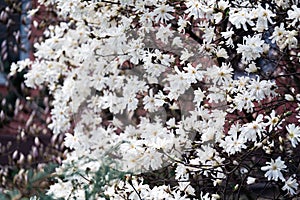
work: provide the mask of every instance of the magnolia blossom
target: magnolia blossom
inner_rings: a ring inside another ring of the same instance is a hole
[[[267,176],[268,180],[273,180],[278,181],[278,177],[281,181],[283,181],[285,180],[281,171],[283,171],[288,167],[285,164],[285,162],[281,160],[281,157],[278,157],[275,161],[272,159],[271,158],[271,162],[266,162],[267,166],[265,166],[261,167],[261,170],[266,171],[265,176],[266,178]]]
[[[229,17],[229,21],[238,29],[242,28],[241,27],[246,31],[248,30],[247,25],[253,26],[254,24],[252,20],[252,17],[250,13],[249,12],[250,10],[246,8],[241,8],[243,9],[230,9]]]
[[[195,16],[196,18],[200,18],[204,17],[205,11],[203,9],[203,3],[202,5],[201,1],[197,0],[190,0],[186,2],[186,5],[188,9],[184,12],[189,14],[187,15],[190,16]]]
[[[295,48],[297,48],[298,40],[296,37],[298,32],[296,30],[292,30],[290,31],[285,29],[284,25],[282,22],[279,27],[277,26],[276,26],[272,35],[270,38],[271,40],[272,38],[272,42],[275,42],[276,40],[276,44],[280,47],[278,48],[283,49],[287,47],[290,49]]]
[[[252,14],[256,17],[257,17],[256,27],[255,29],[259,32],[263,32],[263,31],[268,29],[269,25],[267,24],[269,23],[273,24],[274,23],[272,19],[272,18],[276,16],[272,11],[272,10],[269,9],[269,5],[267,4],[266,3],[266,8],[263,8],[260,4],[256,10],[254,10]]]
[[[282,127],[279,127],[280,123],[280,121],[279,116],[277,116],[275,111],[273,109],[270,115],[271,116],[266,116],[265,118],[269,121],[266,124],[266,126],[269,126],[269,130],[267,131],[271,132],[275,127],[275,130]]]
[[[292,26],[296,26],[295,25],[299,20],[300,22],[300,7],[299,9],[296,5],[292,5],[292,9],[294,10],[289,10],[287,13],[289,17],[287,18],[293,20],[291,24]]]
[[[231,47],[235,47],[234,46],[233,42],[232,37],[234,33],[234,32],[231,27],[230,29],[228,28],[225,30],[227,31],[221,32],[222,38],[223,36],[226,40],[226,45]]]
[[[263,47],[264,41],[262,40],[260,35],[256,35],[252,37],[251,36],[243,37],[243,44],[238,44],[237,52],[242,54],[242,59],[246,62],[248,62],[254,60],[259,57],[260,57],[260,55],[263,51]]]
[[[163,4],[161,5],[153,11],[153,15],[156,16],[155,19],[156,22],[160,21],[161,22],[165,22],[169,20],[175,18],[170,14],[169,13],[169,12],[173,12],[175,11],[174,8],[168,5]]]
[[[242,151],[242,150],[247,148],[247,146],[245,144],[247,141],[245,137],[242,136],[244,135],[238,135],[238,130],[233,130],[237,128],[236,127],[232,127],[229,132],[230,134],[231,135],[227,135],[220,143],[220,146],[224,148],[224,151],[228,153],[229,154],[234,154]]]
[[[287,136],[291,143],[293,147],[295,147],[299,144],[297,143],[300,142],[300,128],[294,124],[289,124],[286,128],[288,132],[288,135]]]
[[[265,124],[261,121],[263,121],[263,115],[259,114],[261,115],[257,116],[256,120],[247,124],[244,125],[241,129],[241,131],[243,135],[246,139],[246,140],[255,141],[262,138],[263,134],[265,131]]]
[[[71,195],[72,193],[72,183],[70,182],[62,182],[62,181],[58,179],[58,183],[54,185],[53,184],[47,192],[48,195],[54,195],[54,197],[59,198],[63,198]]]
[[[276,95],[272,90],[272,89],[270,88],[275,87],[275,83],[269,80],[260,80],[259,77],[256,79],[254,79],[250,80],[249,85],[247,85],[247,88],[250,94],[256,98],[258,100],[263,100],[266,96],[273,95],[275,96]]]
[[[288,194],[293,195],[297,193],[297,191],[296,193],[299,183],[298,185],[296,178],[295,180],[295,176],[291,176],[287,181],[286,179],[284,186],[283,185],[282,190],[287,191]]]

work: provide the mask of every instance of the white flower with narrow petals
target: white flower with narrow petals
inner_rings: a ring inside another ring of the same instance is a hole
[[[203,9],[203,6],[199,0],[191,0],[187,2],[186,1],[186,5],[188,9],[184,12],[187,13],[188,13],[188,17],[194,16],[196,18],[200,18],[204,17],[205,13]]]
[[[247,140],[252,141],[256,141],[257,139],[261,139],[264,134],[265,130],[265,124],[263,122],[263,115],[261,114],[257,116],[256,120],[246,124],[241,128],[241,132],[242,134]]]
[[[291,24],[291,26],[295,26],[295,25],[299,20],[300,22],[300,7],[299,9],[296,5],[292,5],[292,9],[294,10],[289,10],[287,13],[289,17],[286,19],[290,19],[293,20]]]
[[[238,8],[240,9],[230,9],[229,16],[229,21],[238,29],[242,28],[241,27],[246,31],[248,31],[248,29],[247,24],[251,26],[254,26],[254,24],[251,18],[252,18],[251,14],[249,12],[250,10],[246,8],[241,8],[243,9]]]
[[[247,141],[243,136],[238,134],[239,129],[240,127],[238,123],[237,125],[233,125],[228,132],[228,135],[224,136],[226,137],[220,141],[220,147],[223,147],[224,151],[229,155],[232,155],[242,151],[242,149],[246,149],[248,147],[245,145]]]
[[[222,36],[225,40],[226,38],[226,46],[234,47],[232,36],[234,35],[234,31],[232,29],[234,28],[229,28],[227,27],[226,31],[222,32],[221,33]]]
[[[275,130],[278,130],[276,129],[281,127],[278,125],[281,125],[277,123],[279,123],[279,117],[280,116],[276,115],[275,109],[274,111],[273,109],[270,115],[271,116],[266,116],[265,118],[269,121],[266,124],[266,126],[269,126],[269,132],[271,132],[275,127]]]
[[[170,29],[171,28],[171,24],[170,24],[166,26],[161,25],[156,34],[156,37],[161,40],[164,44],[166,44],[170,41],[168,39],[172,37],[173,36],[173,32],[175,32]]]
[[[173,12],[175,11],[174,8],[168,5],[162,4],[164,5],[160,5],[159,7],[155,9],[153,13],[155,17],[155,21],[157,22],[161,21],[159,22],[165,22],[169,21],[169,20],[174,18],[174,16],[173,16],[168,12]]]
[[[190,64],[187,64],[187,67],[182,68],[184,69],[186,73],[184,73],[184,77],[187,81],[189,83],[196,83],[198,79],[198,81],[199,81],[203,79],[204,77],[204,73],[200,70],[200,66],[199,65],[195,67]]]
[[[281,171],[283,171],[288,167],[285,164],[285,162],[281,160],[281,157],[278,157],[275,161],[272,159],[271,158],[271,162],[266,162],[267,166],[260,167],[262,171],[266,171],[265,176],[269,180],[273,180],[278,181],[278,178],[283,181],[285,180]]]
[[[268,25],[269,23],[274,24],[274,23],[271,18],[275,17],[276,15],[269,9],[269,5],[267,4],[266,3],[266,8],[263,8],[260,4],[257,9],[254,10],[252,14],[256,17],[257,17],[256,27],[255,29],[259,32],[263,32],[264,30],[268,30]]]
[[[287,189],[287,193],[291,195],[295,195],[299,184],[297,182],[297,178],[296,180],[294,176],[290,176],[292,177],[289,177],[289,179],[285,181],[285,185],[282,188],[282,190],[286,191]]]
[[[149,95],[145,96],[143,99],[144,108],[149,111],[152,112],[156,110],[155,102],[155,98],[153,92],[153,90],[150,90],[149,93]]]
[[[238,44],[237,52],[242,54],[242,61],[246,62],[247,63],[260,57],[261,53],[263,53],[263,47],[264,41],[262,40],[260,35],[256,35],[252,37],[250,35],[246,37],[245,35],[243,38],[243,44]]]
[[[288,136],[287,137],[290,141],[293,147],[295,148],[298,144],[299,141],[300,143],[300,128],[294,124],[289,124],[286,128],[288,132]]]

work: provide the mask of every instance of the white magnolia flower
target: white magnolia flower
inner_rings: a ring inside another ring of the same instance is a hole
[[[223,147],[224,151],[230,155],[232,155],[238,152],[241,152],[243,148],[244,149],[246,149],[248,147],[244,144],[247,142],[246,138],[241,135],[238,134],[238,133],[240,126],[239,124],[235,125],[232,125],[232,126],[229,131],[227,136],[220,142],[220,147]]]
[[[284,23],[281,23],[280,26],[276,26],[271,37],[268,39],[271,39],[271,42],[274,43],[276,41],[278,41],[282,39],[284,35],[285,31]]]
[[[287,18],[293,20],[291,24],[291,26],[295,26],[295,25],[299,20],[300,22],[300,7],[299,9],[296,5],[292,5],[292,7],[290,7],[294,10],[288,10],[287,14],[288,14],[289,17]]]
[[[212,43],[213,40],[215,40],[216,35],[214,31],[216,30],[214,29],[216,28],[212,27],[205,26],[203,29],[204,34],[203,35],[203,36],[205,43],[209,44]]]
[[[290,49],[295,48],[297,48],[298,42],[297,38],[298,32],[299,31],[293,30],[286,30],[284,23],[282,23],[281,22],[280,27],[276,26],[273,33],[271,37],[268,37],[271,39],[272,43],[276,42],[276,43],[279,47],[281,50],[287,47]]]
[[[77,148],[80,147],[80,137],[79,137],[77,132],[73,135],[69,133],[66,133],[65,136],[64,142],[65,146],[71,149]]]
[[[279,121],[279,117],[280,116],[276,115],[275,109],[274,111],[273,109],[270,115],[271,116],[266,116],[265,118],[269,121],[266,124],[266,126],[269,126],[269,131],[270,133],[273,129],[274,128],[276,127],[276,129],[281,125],[279,124],[278,126]]]
[[[229,16],[229,21],[238,29],[242,28],[241,27],[246,31],[248,30],[247,24],[251,26],[255,25],[254,24],[252,20],[252,17],[254,16],[251,16],[250,9],[246,8],[241,8],[243,9],[230,9]]]
[[[170,29],[171,25],[170,23],[169,25],[165,26],[161,25],[156,34],[156,38],[161,40],[161,41],[166,44],[171,41],[167,40],[173,36],[173,31]]]
[[[282,190],[287,191],[287,193],[291,195],[295,195],[297,192],[298,185],[299,185],[296,178],[294,177],[296,176],[292,176],[290,177],[289,178],[289,179],[285,181],[285,185],[282,188]]]
[[[246,86],[251,96],[252,96],[257,100],[262,100],[268,96],[273,95],[275,95],[274,91],[272,89],[275,85],[275,83],[269,80],[260,80],[259,76],[257,79],[251,79],[249,83],[250,84]]]
[[[169,20],[174,18],[174,16],[173,16],[168,12],[173,12],[175,11],[174,8],[168,5],[162,4],[164,5],[159,5],[154,11],[153,13],[155,17],[155,21],[157,22],[161,21],[159,22],[165,22],[169,21]]]
[[[264,30],[268,30],[269,23],[273,24],[274,23],[271,18],[277,16],[269,9],[269,5],[267,4],[266,3],[266,8],[263,8],[260,4],[257,9],[253,10],[253,12],[252,14],[256,17],[257,17],[256,27],[255,29],[259,32],[263,32]]]
[[[47,195],[53,195],[53,197],[58,198],[62,198],[70,196],[72,193],[72,187],[73,187],[71,182],[70,181],[64,182],[59,179],[58,178],[58,182],[53,185],[52,184],[47,192]]]
[[[184,74],[184,78],[188,81],[186,82],[193,83],[197,83],[195,82],[200,81],[204,78],[204,74],[203,71],[200,70],[200,66],[198,65],[194,67],[195,66],[193,66],[189,63],[188,62],[187,67],[182,68],[187,72],[185,73]]]
[[[218,3],[218,8],[223,11],[230,6],[229,3],[229,1],[221,0],[216,2]]]
[[[286,128],[288,132],[288,135],[287,136],[291,143],[293,147],[295,147],[299,144],[297,143],[300,142],[300,128],[294,124],[289,124]]]
[[[254,35],[252,38],[249,34],[249,36],[246,37],[245,35],[243,38],[243,44],[238,44],[237,53],[241,53],[242,55],[242,61],[247,62],[249,62],[256,59],[256,58],[260,57],[260,54],[263,53],[263,47],[264,41],[262,40],[260,35]]]
[[[283,171],[288,167],[285,164],[285,162],[281,160],[281,157],[278,157],[275,161],[272,159],[271,158],[271,162],[266,162],[267,166],[260,167],[262,171],[266,171],[265,176],[269,180],[273,180],[278,181],[278,178],[283,181],[285,180],[281,171]]]
[[[152,88],[149,92],[149,95],[145,96],[143,99],[143,104],[145,105],[144,108],[151,112],[155,111],[156,109],[155,103],[155,99]]]
[[[201,2],[202,1],[196,0],[190,0],[185,3],[188,9],[184,12],[187,13],[188,13],[188,17],[194,16],[196,18],[200,18],[204,17],[205,13],[204,9],[203,11],[203,6]]]
[[[246,112],[252,112],[255,105],[254,104],[252,101],[256,98],[247,91],[243,91],[245,92],[239,93],[235,96],[233,100],[235,107],[235,109],[240,110],[238,111],[246,110]]]
[[[226,39],[226,46],[233,47],[234,47],[233,41],[232,38],[233,34],[234,36],[234,31],[231,29],[233,29],[232,27],[230,28],[227,27],[226,31],[225,32],[221,32],[222,37],[225,39]]]
[[[258,115],[256,119],[253,121],[249,123],[245,124],[244,125],[241,129],[241,132],[245,138],[249,141],[257,141],[257,139],[261,139],[265,131],[265,125],[263,122],[263,115],[261,114],[259,115]]]
[[[181,16],[179,16],[178,23],[178,27],[179,25],[178,30],[180,32],[181,32],[185,33],[185,29],[187,26],[188,25],[192,24]]]
[[[216,52],[216,56],[220,58],[222,57],[226,59],[229,58],[227,51],[225,49],[218,46]]]

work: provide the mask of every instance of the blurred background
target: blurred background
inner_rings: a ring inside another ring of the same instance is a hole
[[[26,199],[35,194],[42,193],[51,181],[51,175],[64,156],[65,149],[62,144],[63,139],[62,135],[52,135],[46,125],[50,121],[49,112],[50,107],[48,93],[45,88],[30,89],[25,87],[24,82],[24,76],[25,70],[12,76],[9,75],[11,65],[19,60],[27,59],[34,60],[34,51],[33,44],[43,38],[43,32],[45,28],[51,24],[57,23],[55,12],[50,8],[45,8],[38,5],[37,0],[0,0],[0,199]],[[29,10],[40,8],[32,18],[27,15]]]

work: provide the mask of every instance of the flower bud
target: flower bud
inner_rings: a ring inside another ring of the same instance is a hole
[[[279,141],[282,145],[283,141],[283,139],[280,135],[279,137]]]
[[[20,153],[20,157],[18,161],[16,162],[19,164],[23,164],[25,160],[25,157],[23,153]]]
[[[24,140],[25,138],[25,133],[23,129],[20,134],[21,135],[21,139]]]
[[[280,151],[283,151],[284,149],[282,145],[279,146]]]
[[[39,138],[37,137],[35,137],[34,142],[36,146],[39,146],[40,144]]]
[[[289,94],[285,94],[285,100],[290,101],[294,101],[294,97],[293,96]]]
[[[267,44],[263,44],[263,53],[266,54],[269,52],[270,46]]]
[[[247,177],[247,184],[249,185],[255,183],[256,179],[256,178],[251,177]]]
[[[222,184],[222,180],[220,179],[216,179],[214,182],[215,187],[217,185],[221,185]]]
[[[39,154],[38,151],[37,147],[33,146],[32,149],[32,153],[33,157],[36,157],[34,158],[38,157]]]
[[[233,189],[233,192],[238,190],[239,186],[239,184],[236,184]]]
[[[220,199],[220,195],[216,194],[212,194],[212,198],[216,199]]]
[[[297,94],[296,97],[297,101],[300,101],[300,94]]]
[[[16,159],[18,154],[18,150],[14,151],[13,156],[12,154],[12,159]]]
[[[30,163],[32,162],[32,157],[33,159],[32,155],[28,154],[27,157],[27,162]]]

